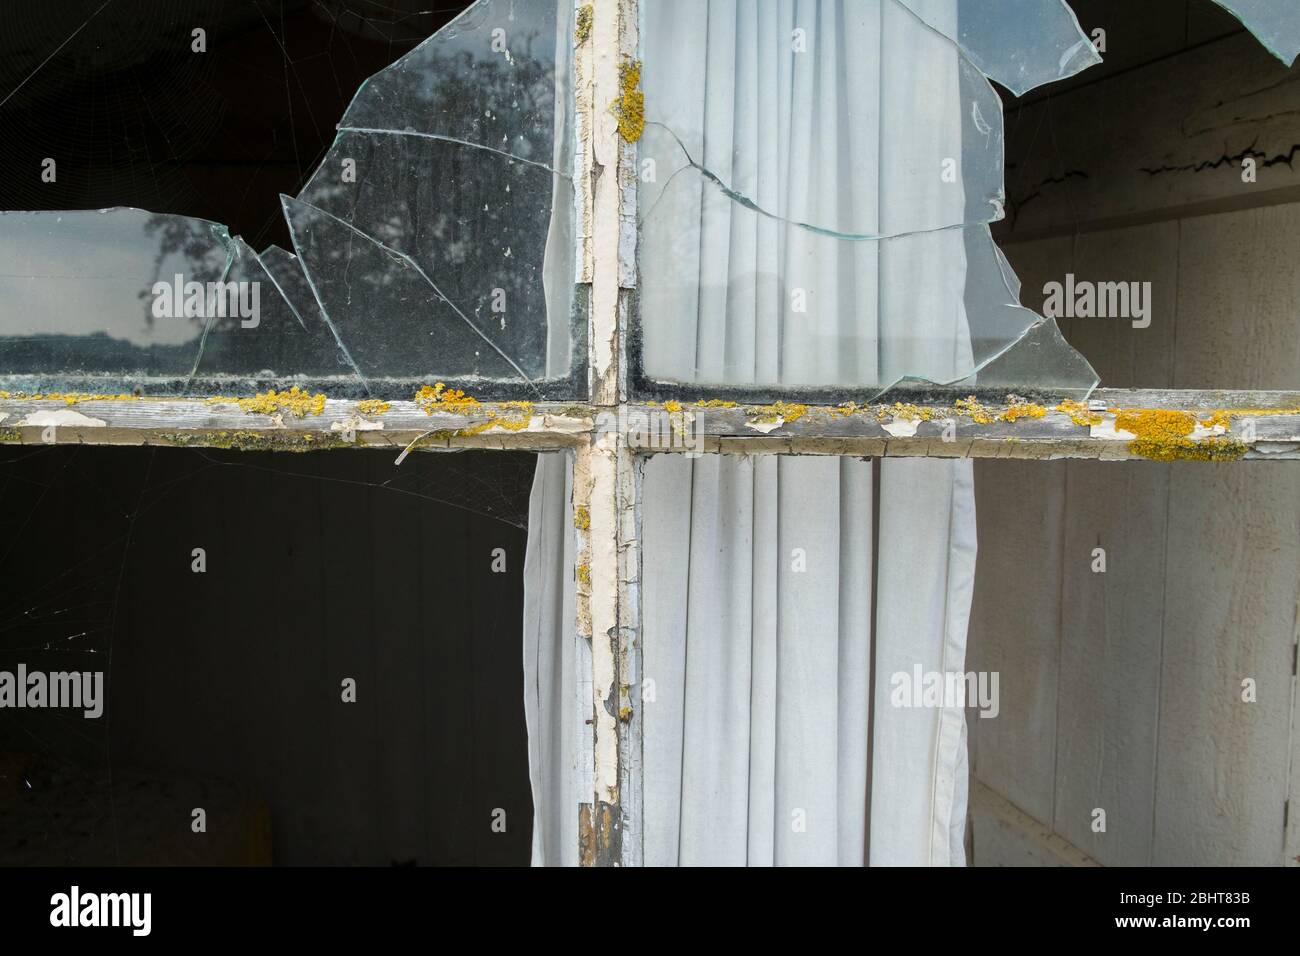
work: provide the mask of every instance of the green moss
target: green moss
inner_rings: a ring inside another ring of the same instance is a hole
[[[162,435],[160,440],[177,447],[204,447],[243,451],[261,451],[302,453],[314,451],[357,447],[355,443],[346,441],[338,435],[309,432],[277,431],[226,431],[211,433],[183,433]]]

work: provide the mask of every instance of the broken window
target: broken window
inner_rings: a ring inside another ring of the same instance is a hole
[[[1300,51],[1300,20],[1293,5],[1281,0],[1214,0],[1221,6],[1228,10],[1276,56],[1288,66],[1292,65]]]
[[[764,734],[778,726],[766,703],[799,710],[811,723],[753,747],[755,781],[779,759],[800,793],[841,800],[862,823],[865,695],[864,655],[900,660],[921,646],[920,616],[944,665],[960,665],[965,616],[958,593],[972,573],[974,534],[967,463],[923,460],[981,455],[1254,458],[1295,456],[1295,408],[1273,395],[1261,433],[1243,439],[1232,409],[1207,414],[1201,394],[1132,414],[1069,403],[1050,408],[1017,397],[1086,398],[1098,376],[1055,326],[1020,303],[1020,281],[989,232],[1005,206],[1002,99],[990,80],[1018,94],[1097,62],[1094,45],[1061,0],[819,0],[802,3],[720,0],[483,0],[359,88],[306,185],[282,197],[278,245],[199,218],[128,209],[0,213],[0,390],[3,442],[159,443],[267,450],[387,446],[400,469],[414,449],[548,450],[534,483],[525,660],[534,778],[548,792],[541,858],[627,864],[674,857],[681,841],[657,826],[647,795],[681,799],[671,767],[689,764],[698,798],[719,766],[746,757],[742,728],[723,753],[673,751],[676,714],[711,748],[720,722],[739,714]],[[119,407],[95,394],[236,395],[297,384],[327,394]],[[856,760],[833,786],[816,788],[801,755],[828,752],[841,721]],[[874,820],[914,841],[961,832],[962,802],[953,789],[932,812],[942,831],[893,824],[881,802]],[[959,709],[940,722],[947,785],[963,779]],[[644,713],[646,684],[656,678],[664,697],[689,686],[689,709]],[[929,406],[843,407],[901,390],[936,393]],[[1234,5],[1261,36],[1275,28],[1273,4]],[[914,760],[928,752],[876,719],[874,732]],[[891,797],[898,820],[932,813],[899,786]],[[719,831],[716,806],[696,809],[690,827],[702,840]],[[477,497],[481,474],[456,474],[456,501]],[[926,782],[921,775],[873,764],[876,781]],[[796,806],[752,816],[770,835]],[[723,639],[748,630],[770,639],[750,649]],[[960,855],[942,840],[926,849],[928,862]],[[864,640],[875,616],[893,642]],[[732,825],[735,852],[751,852]],[[728,780],[737,802],[751,793]]]
[[[985,73],[1018,91],[1076,72],[1100,59],[1067,7],[1056,0],[1031,0],[997,6],[963,2],[820,3],[806,11],[773,2],[744,7],[683,2],[648,4],[643,10],[645,131],[640,141],[640,355],[645,393],[728,388],[769,398],[792,388],[869,400],[896,385],[955,385],[1084,398],[1098,382],[1088,363],[1063,341],[1054,323],[1019,305],[1019,282],[991,238],[988,225],[1004,215],[1002,104]]]
[[[484,0],[362,86],[339,123],[336,140],[304,189],[282,202],[293,244],[292,254],[271,245],[260,253],[218,223],[123,208],[78,212],[13,212],[0,215],[0,382],[10,391],[209,395],[299,385],[342,397],[409,397],[423,382],[444,381],[497,397],[578,397],[585,355],[586,321],[575,288],[571,48],[573,11],[567,3]]]

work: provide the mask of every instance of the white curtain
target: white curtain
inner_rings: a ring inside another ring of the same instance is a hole
[[[645,861],[650,865],[961,864],[965,807],[965,728],[962,708],[908,709],[890,705],[890,677],[898,673],[962,670],[975,555],[973,486],[969,461],[885,460],[875,488],[871,462],[825,458],[663,457],[648,463],[643,491],[644,676],[654,682],[653,700],[644,702]],[[906,232],[921,201],[961,210],[961,188],[935,189],[934,155],[961,157],[960,124],[945,119],[961,107],[955,48],[891,0],[655,0],[642,34],[648,115],[670,127],[695,160],[767,211],[845,231]],[[964,260],[919,255],[898,243],[831,241],[792,223],[758,215],[677,162],[661,128],[650,126],[641,155],[662,155],[664,172],[642,188],[641,209],[669,229],[646,223],[641,236],[640,277],[647,360],[657,374],[704,383],[874,383],[913,373],[941,380],[970,365],[969,334],[963,309]],[[526,581],[525,670],[535,804],[534,863],[575,863],[577,803],[590,800],[575,693],[584,665],[572,621],[571,528],[565,458],[543,455],[533,493]],[[812,309],[791,312],[793,289],[804,290]]]

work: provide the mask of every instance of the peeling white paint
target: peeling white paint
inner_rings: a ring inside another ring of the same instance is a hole
[[[746,421],[746,427],[764,434],[769,434],[782,426],[785,422],[783,418],[779,417],[773,421]]]
[[[1115,420],[1112,418],[1099,424],[1090,426],[1090,438],[1119,441],[1132,441],[1139,437],[1135,434],[1115,427]]]
[[[355,432],[384,430],[383,422],[370,421],[358,416],[354,416],[341,421],[331,423],[330,428],[331,432]]]
[[[920,419],[895,419],[889,423],[882,425],[883,430],[892,436],[898,438],[907,438],[915,436],[919,427]]]
[[[540,427],[534,427],[537,419],[530,421],[529,430],[547,433],[578,434],[585,434],[591,430],[591,422],[585,419],[563,416],[543,415],[540,419]]]
[[[103,420],[92,418],[73,410],[44,410],[29,414],[19,422],[19,426],[35,426],[42,427],[49,426],[90,428],[95,427],[105,427],[107,423]]]
[[[1104,440],[1127,441],[1136,440],[1139,436],[1131,432],[1116,427],[1114,418],[1090,427],[1090,437]],[[1198,422],[1187,438],[1193,441],[1198,441],[1227,434],[1228,429],[1219,423],[1208,428]]]

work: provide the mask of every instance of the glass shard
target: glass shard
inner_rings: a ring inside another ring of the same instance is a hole
[[[1293,64],[1300,53],[1300,11],[1293,0],[1214,0],[1217,4],[1233,14],[1265,45],[1267,49],[1289,67]]]
[[[925,0],[892,0],[904,5],[931,27],[957,43],[981,72],[1019,96],[1041,85],[1066,78],[1101,62],[1102,58],[1089,38],[1084,35],[1073,12],[1064,0],[961,0]]]
[[[1007,349],[984,364],[975,375],[959,384],[974,389],[1011,393],[1019,392],[1025,397],[1038,397],[1043,385],[1052,396],[1083,401],[1099,385],[1099,377],[1087,360],[1067,343],[1053,319],[1049,317],[1036,322]]]
[[[552,205],[559,187],[566,222],[573,205],[571,182],[537,165],[446,141],[342,131],[319,171],[298,196],[299,204],[336,221],[324,234],[343,244],[338,248],[323,246],[318,228],[307,246],[295,220],[309,214],[294,204],[287,205],[296,247],[328,319],[354,356],[365,353],[371,362],[358,361],[366,377],[405,377],[416,367],[423,376],[505,378],[529,381],[548,377],[548,283],[554,278],[554,309],[566,318],[571,311],[572,267],[565,264],[565,280],[547,274],[548,244],[552,243]],[[427,311],[397,314],[384,277],[408,276],[396,282]],[[551,251],[551,266],[571,260],[571,231],[565,226]],[[561,378],[569,374],[568,354],[557,355],[551,374]],[[415,269],[424,276],[421,284],[433,297],[408,284]],[[356,168],[355,181],[339,177],[343,168]],[[556,329],[568,343],[568,324]],[[349,282],[346,296],[336,292],[343,281]],[[372,340],[366,344],[345,341],[359,336]]]
[[[583,379],[575,356],[585,356],[585,320],[576,322],[572,79],[573,5],[565,0],[479,0],[449,25],[361,86],[346,112],[332,147],[299,196],[282,201],[296,250],[269,248],[260,254],[216,223],[126,209],[86,212],[4,213],[0,221],[0,387],[29,391],[142,389],[152,394],[246,391],[292,382],[341,394],[365,392],[403,398],[424,382],[443,380],[499,397],[574,397]],[[169,288],[179,290],[176,318],[158,300]]]
[[[427,134],[498,151],[548,167],[570,169],[571,138],[556,134],[557,105],[563,107],[570,90],[567,53],[573,32],[558,22],[572,10],[573,3],[554,0],[480,0],[453,21],[389,67],[369,78],[359,89],[338,127]]]
[[[274,381],[290,385],[296,380],[318,383],[355,384],[360,381],[317,311],[306,311],[309,321],[302,319],[281,288],[281,282],[292,282],[288,268],[297,268],[292,256],[277,265],[278,276],[272,275],[263,261],[240,237],[233,237],[234,255],[226,279],[241,297],[239,312],[209,321],[194,376],[215,383],[227,378],[236,388],[241,380]]]
[[[1019,281],[992,239],[987,224],[1001,217],[1003,169],[1002,103],[975,63],[1015,89],[1074,73],[1097,56],[1060,0],[1011,3],[1012,10],[961,0],[821,0],[797,5],[768,0],[742,5],[721,1],[663,0],[643,7],[643,81],[649,123],[640,143],[639,222],[639,392],[657,396],[686,388],[782,398],[786,388],[874,398],[900,382],[1011,384],[1035,395],[1058,384],[1073,395],[1096,384],[1088,364],[1018,301]]]
[[[455,378],[530,378],[481,326],[457,306],[411,257],[375,239],[328,212],[295,199],[284,197],[285,212],[316,298],[349,363],[370,381],[384,376],[413,381],[452,373]]]

